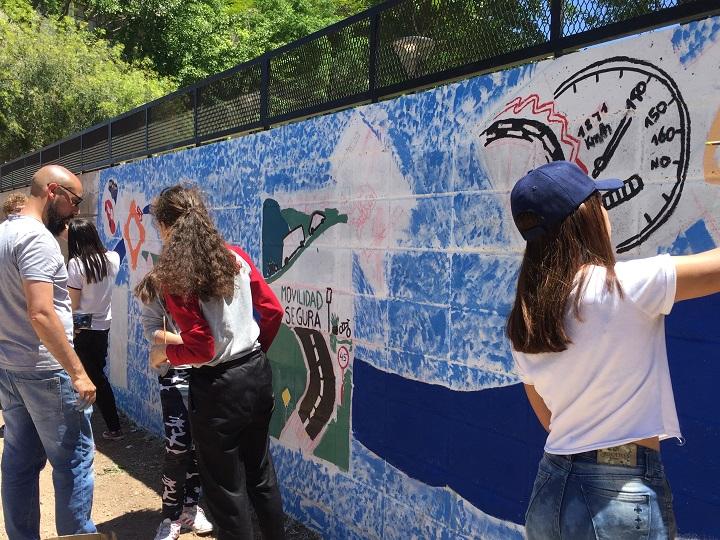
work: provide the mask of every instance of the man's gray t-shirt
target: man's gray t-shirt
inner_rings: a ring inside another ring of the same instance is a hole
[[[73,328],[71,304],[67,287],[67,270],[57,241],[41,222],[31,217],[19,215],[12,215],[0,225],[0,273],[3,277],[0,287],[0,368],[16,371],[35,371],[59,369],[60,365],[41,342],[31,325],[27,311],[27,304],[22,280],[47,282],[53,284],[53,302],[55,310],[63,325],[68,341],[72,344]]]

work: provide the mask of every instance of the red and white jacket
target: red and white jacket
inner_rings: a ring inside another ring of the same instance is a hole
[[[267,351],[279,329],[284,311],[276,296],[246,253],[238,247],[229,245],[228,249],[234,253],[240,269],[235,279],[235,293],[231,301],[223,298],[213,298],[203,302],[194,296],[187,298],[165,294],[165,302],[169,312],[179,329],[184,344],[166,346],[166,354],[171,364],[177,366],[187,364],[217,365],[237,355],[247,354],[258,348]],[[257,314],[258,322],[253,315]]]

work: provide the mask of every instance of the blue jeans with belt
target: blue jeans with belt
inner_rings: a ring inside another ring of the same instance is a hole
[[[557,539],[590,540],[646,539],[650,540],[673,539],[677,535],[670,487],[666,479],[659,452],[637,445],[637,466],[598,464],[595,451],[564,456],[545,453],[540,462],[526,517],[526,535],[529,540],[553,540]]]
[[[53,469],[52,475],[55,492],[56,528],[59,535],[97,532],[91,517],[94,479],[93,470],[94,444],[90,421],[92,408],[78,412],[75,407],[77,395],[66,372],[62,370],[23,372],[0,369],[0,398],[3,404],[3,415],[6,427],[2,457],[2,500],[6,532],[9,540],[38,540],[40,523],[39,474],[49,459]]]

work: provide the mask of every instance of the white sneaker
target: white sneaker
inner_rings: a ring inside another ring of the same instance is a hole
[[[158,528],[156,533],[155,540],[177,540],[180,535],[182,526],[179,520],[177,521],[172,521],[168,518],[165,518],[161,523]]]
[[[185,507],[178,521],[182,526],[183,530],[191,530],[198,534],[207,534],[213,531],[213,525],[206,517],[202,508],[198,506],[192,507]]]

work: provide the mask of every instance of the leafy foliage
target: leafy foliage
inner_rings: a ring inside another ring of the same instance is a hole
[[[124,45],[123,58],[131,62],[147,59],[160,75],[174,78],[181,87],[236,64],[238,58],[230,31],[230,17],[224,0],[85,0],[74,3],[75,18],[84,19],[103,31],[106,37],[113,42]]]
[[[171,91],[173,87],[172,81],[155,76],[146,63],[128,64],[121,59],[122,46],[111,45],[71,19],[48,19],[40,16],[20,0],[0,0],[0,80],[0,161],[5,161],[39,148]]]
[[[129,62],[148,59],[160,75],[174,78],[180,86],[185,86],[311,33],[366,7],[377,0],[77,0],[71,3],[66,0],[34,0],[34,7],[54,15],[72,15],[93,25],[111,41],[123,45],[123,58]]]
[[[240,56],[244,60],[249,60],[271,50],[312,33],[333,23],[342,18],[338,13],[334,0],[255,0],[251,7],[233,17],[233,30]]]

